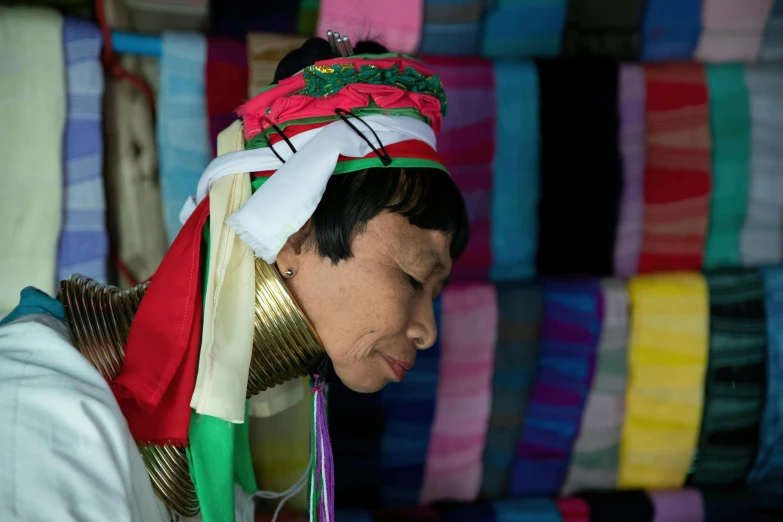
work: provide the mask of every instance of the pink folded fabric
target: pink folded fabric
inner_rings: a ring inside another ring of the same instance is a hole
[[[482,460],[491,405],[492,379],[498,320],[498,312],[495,288],[487,284],[450,286],[442,295],[441,356],[435,418],[432,427],[420,501],[421,505],[441,501],[471,502],[477,499],[482,475]]]
[[[702,32],[695,53],[696,60],[714,62],[739,61],[757,61],[760,52],[766,25],[774,5],[774,0],[703,0],[702,9]]]
[[[418,48],[422,31],[424,4],[423,0],[366,1],[348,0],[320,0],[320,8],[317,35],[325,36],[327,30],[337,31],[342,35],[348,35],[354,43],[361,40],[373,40],[385,46],[392,52],[413,53]]]
[[[492,263],[492,225],[491,220],[493,177],[496,144],[497,112],[494,63],[488,59],[473,57],[422,56],[422,62],[438,75],[443,83],[448,100],[448,116],[443,119],[443,126],[438,138],[438,152],[444,159],[449,172],[466,200],[470,230],[470,241],[464,254],[454,263],[451,276],[453,281],[483,282],[489,280]]]

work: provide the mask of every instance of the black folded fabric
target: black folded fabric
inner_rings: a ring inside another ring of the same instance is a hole
[[[767,340],[764,279],[757,269],[748,269],[705,274],[709,290],[710,316],[709,365],[707,370],[703,419],[697,454],[689,484],[699,487],[717,487],[742,486],[755,460],[758,445],[760,425],[766,389],[766,376]]]
[[[329,425],[334,461],[335,483],[335,500],[337,508],[362,508],[381,505],[382,464],[381,455],[381,447],[385,424],[385,417],[380,393],[360,394],[350,390],[335,376],[330,379],[329,390]]]
[[[594,493],[578,495],[585,500],[589,506],[590,522],[653,522],[654,516],[654,507],[648,495],[642,491],[616,491],[618,492]]]
[[[646,8],[646,0],[570,0],[563,43],[563,53],[567,56],[587,55],[611,57],[620,60],[635,60],[639,58],[641,50],[641,28]]]
[[[540,136],[541,144],[540,167],[539,237],[537,257],[538,275],[611,275],[614,271],[613,255],[618,214],[618,203],[622,185],[622,170],[618,139],[618,63],[603,59],[538,60],[540,103]]]
[[[751,505],[751,500],[749,494],[741,491],[732,493],[703,491],[703,495],[705,512],[705,522],[755,522],[763,520],[779,520],[782,518],[773,516],[762,518],[753,512]]]

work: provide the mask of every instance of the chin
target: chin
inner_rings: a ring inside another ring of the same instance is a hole
[[[339,369],[335,368],[335,372],[343,384],[349,389],[354,392],[366,394],[378,392],[384,388],[390,381],[386,379],[368,379],[367,376],[358,376],[344,375]]]

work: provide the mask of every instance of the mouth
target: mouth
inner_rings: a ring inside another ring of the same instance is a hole
[[[386,362],[394,374],[397,382],[402,381],[405,377],[408,371],[413,368],[413,363],[408,363],[392,358],[381,352],[379,352]]]

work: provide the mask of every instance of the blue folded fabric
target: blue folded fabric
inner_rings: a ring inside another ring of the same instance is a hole
[[[480,37],[481,29],[481,22],[472,23],[424,23],[422,37],[419,52],[423,54],[462,55],[475,55],[479,53],[481,41]]]
[[[100,31],[96,25],[87,21],[65,17],[63,31],[67,79],[67,116],[63,142],[64,164],[64,217],[57,262],[59,280],[63,280],[74,274],[80,274],[105,283],[106,277],[108,250],[108,233],[106,227],[106,209],[103,174],[103,139],[102,110],[104,83],[104,73],[100,58],[103,44]]]
[[[166,231],[171,244],[181,228],[179,217],[182,207],[187,198],[195,193],[199,179],[211,159],[205,91],[206,38],[202,35],[193,33],[164,33],[162,40],[162,53],[160,64],[159,112],[157,121],[159,160],[159,174]]]
[[[642,39],[642,61],[688,60],[692,59],[701,31],[701,0],[649,0],[643,24]]]
[[[767,395],[762,420],[758,454],[755,464],[748,478],[748,485],[756,504],[769,508],[783,509],[783,446],[781,442],[783,438],[783,382],[780,378],[783,374],[783,267],[762,268],[765,290],[768,340],[767,365]]]
[[[511,281],[532,278],[535,274],[538,220],[539,178],[539,106],[537,69],[532,62],[497,62],[495,66],[496,100],[497,107],[496,130],[497,141],[493,171],[492,218],[492,251],[493,262],[491,277],[493,281]]]
[[[496,5],[485,14],[481,51],[482,55],[493,58],[515,58],[557,56],[561,49],[562,35],[567,13],[567,0],[499,0]]]
[[[384,507],[404,507],[417,505],[420,497],[432,426],[435,414],[440,357],[440,342],[436,341],[434,346],[417,354],[415,371],[410,372],[403,381],[393,386],[387,386],[380,394],[384,417],[384,430],[381,442],[381,502]],[[436,323],[440,330],[441,310],[441,300],[437,299],[434,304]]]

